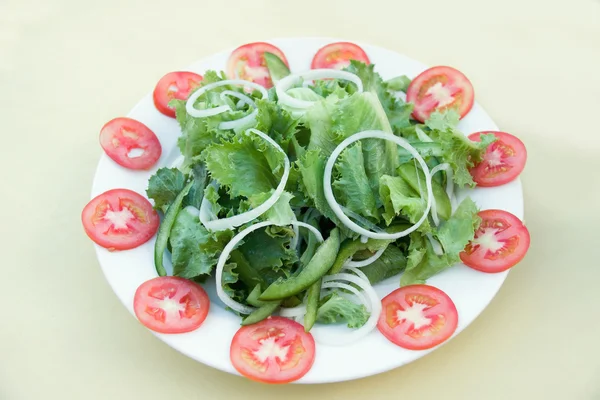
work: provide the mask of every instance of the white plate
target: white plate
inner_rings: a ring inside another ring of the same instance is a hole
[[[376,330],[363,339],[349,346],[333,347],[317,344],[314,367],[297,383],[322,383],[349,380],[376,374],[404,365],[421,357],[435,349],[416,351],[405,350],[392,344]],[[127,115],[144,123],[156,133],[162,145],[163,153],[157,165],[150,171],[131,171],[120,167],[105,155],[101,157],[93,184],[92,197],[112,188],[127,188],[144,195],[148,179],[158,168],[168,165],[180,154],[175,144],[180,131],[176,121],[163,115],[155,109],[150,92]],[[198,361],[226,372],[237,374],[229,359],[230,341],[240,325],[240,319],[226,310],[214,293],[214,281],[206,285],[212,302],[208,317],[200,328],[191,333],[172,335],[154,334],[159,338],[178,351]],[[507,276],[507,272],[492,274],[479,273],[460,264],[430,279],[428,283],[445,291],[455,302],[459,315],[459,323],[455,335],[467,327],[485,308],[497,292]],[[153,260],[154,239],[144,245],[130,251],[110,252],[96,245],[98,259],[106,278],[119,298],[133,315],[133,295],[141,283],[156,276]],[[498,208],[506,210],[523,219],[523,201],[521,183],[518,179],[512,183],[496,188],[459,191],[459,197],[471,196],[482,209]],[[403,74],[414,77],[427,67],[403,55],[368,44],[358,43],[366,52],[378,72],[386,79]],[[295,38],[269,41],[284,51],[292,71],[298,72],[309,69],[312,58],[320,47],[338,39],[316,38]],[[498,130],[497,126],[483,109],[476,103],[458,127],[466,134],[484,130]],[[192,64],[187,70],[202,74],[208,69],[224,70],[231,49]],[[399,278],[395,277],[375,286],[381,298],[398,287]],[[344,334],[348,329],[341,326],[326,326],[316,330],[315,334]]]

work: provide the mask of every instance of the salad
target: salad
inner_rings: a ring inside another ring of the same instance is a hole
[[[319,345],[343,345],[358,340],[376,329],[391,342],[409,351],[432,348],[450,338],[458,325],[458,313],[451,299],[442,290],[426,284],[428,279],[460,262],[484,273],[502,272],[517,264],[529,250],[529,232],[520,219],[504,210],[480,210],[470,198],[457,202],[454,187],[499,186],[518,178],[526,163],[526,150],[521,140],[506,132],[473,132],[467,137],[457,129],[460,120],[472,109],[475,91],[466,76],[452,67],[432,67],[411,80],[407,75],[384,81],[362,48],[352,43],[337,42],[317,50],[309,71],[290,71],[284,52],[269,43],[251,43],[233,50],[225,71],[171,72],[159,81],[152,95],[157,111],[177,120],[182,131],[177,143],[181,154],[173,165],[159,168],[149,180],[145,197],[128,189],[113,189],[92,199],[81,213],[85,231],[95,243],[112,251],[133,249],[156,236],[153,258],[158,277],[143,283],[134,294],[134,311],[141,323],[158,333],[177,334],[204,328],[211,302],[201,284],[214,277],[219,301],[239,317],[242,326],[232,339],[230,359],[241,375],[264,382],[280,383],[298,380],[310,369]],[[159,139],[144,123],[128,118],[115,118],[102,127],[99,142],[109,157],[124,168],[143,171],[155,166],[162,152]],[[315,324],[345,324],[351,333],[332,341],[310,333]],[[380,300],[372,285],[396,276],[399,288]],[[172,263],[172,276],[168,276],[165,259]]]

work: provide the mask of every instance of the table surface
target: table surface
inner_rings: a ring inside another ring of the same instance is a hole
[[[175,2],[106,0],[94,2],[59,0],[46,1],[0,0],[0,133],[5,140],[2,152],[1,218],[3,251],[0,336],[0,399],[282,399],[372,399],[403,398],[434,399],[600,399],[600,267],[594,254],[598,246],[600,141],[600,2],[596,0],[508,0],[489,2],[473,0],[401,2],[397,0],[364,2],[303,0],[297,4],[281,0],[225,1],[179,0]],[[523,178],[527,224],[533,240],[527,258],[511,272],[496,298],[471,326],[443,348],[407,366],[370,378],[340,384],[265,386],[217,371],[188,359],[156,339],[124,309],[102,276],[92,245],[81,228],[80,211],[89,199],[92,178],[101,152],[96,135],[105,121],[126,113],[150,89],[162,74],[230,46],[279,36],[332,36],[363,41],[401,52],[428,64],[449,64],[461,69],[473,81],[478,100],[503,130],[517,134],[525,142],[529,155]]]

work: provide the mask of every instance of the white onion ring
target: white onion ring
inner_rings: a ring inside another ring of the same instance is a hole
[[[431,233],[427,233],[426,236],[430,242],[431,245],[434,252],[437,256],[441,256],[445,253],[440,243],[435,239]]]
[[[378,130],[373,130],[357,133],[347,138],[334,149],[325,166],[323,183],[325,196],[330,207],[343,224],[349,229],[368,238],[379,239],[397,239],[405,236],[416,230],[427,218],[430,210],[433,196],[432,192],[431,177],[428,166],[415,148],[404,139],[388,133]],[[332,189],[332,171],[335,162],[343,150],[354,142],[367,138],[376,138],[391,141],[402,147],[410,153],[418,161],[422,168],[426,179],[426,186],[428,195],[426,209],[419,221],[407,229],[397,233],[372,232],[361,227],[348,218],[344,213],[335,199]]]
[[[224,304],[237,312],[243,314],[250,314],[255,308],[240,303],[227,296],[222,286],[222,281],[223,269],[230,254],[237,244],[249,234],[258,229],[276,224],[270,221],[264,221],[251,226],[241,231],[230,240],[224,248],[220,255],[215,269],[216,289],[217,295]],[[298,221],[292,221],[290,225],[297,225],[309,229],[317,238],[318,242],[323,242],[323,238],[320,232],[312,226]]]
[[[196,118],[204,118],[220,114],[225,112],[232,111],[228,105],[225,105],[203,110],[195,109],[194,104],[199,97],[206,92],[220,86],[231,85],[238,85],[252,88],[259,91],[264,99],[268,98],[268,92],[264,87],[255,83],[243,80],[236,79],[234,80],[225,80],[212,83],[202,87],[191,94],[186,103],[186,110],[189,115]],[[253,112],[246,116],[237,120],[223,122],[219,125],[219,129],[234,129],[243,126],[255,120],[258,110],[257,112],[256,106]],[[227,91],[225,92],[236,93],[231,91]]]
[[[220,231],[234,228],[251,221],[259,217],[267,211],[277,202],[284,190],[286,185],[290,170],[290,162],[284,150],[273,140],[261,131],[254,129],[248,129],[245,134],[253,133],[261,137],[274,147],[284,155],[284,170],[282,178],[276,189],[271,196],[264,203],[253,209],[231,217],[219,219],[209,219],[215,214],[211,213],[212,207],[209,201],[204,198],[201,204],[200,213],[200,220],[205,227],[211,231]]]
[[[443,163],[433,167],[430,173],[432,177],[438,172],[444,170],[446,173],[446,192],[450,200],[451,206],[451,210],[454,211],[455,209],[454,189],[453,176],[453,170],[449,163]],[[431,207],[431,212],[433,221],[436,227],[439,225],[439,218],[437,214],[437,205],[434,198]]]
[[[346,267],[345,270],[352,272],[360,278],[364,280],[369,283],[370,283],[369,278],[359,269],[355,267]]]
[[[354,287],[345,283],[336,281],[329,281],[331,282],[326,282],[322,284],[322,289],[328,289],[337,288],[347,290],[353,293],[362,304],[364,304],[369,312],[371,311],[371,304],[363,294],[358,290]]]
[[[280,103],[289,107],[302,111],[311,107],[316,101],[311,101],[296,99],[287,94],[287,91],[301,79],[309,80],[332,79],[340,79],[349,81],[357,85],[358,93],[363,92],[363,85],[361,79],[356,75],[349,72],[332,69],[314,69],[302,73],[289,75],[279,81],[276,85],[276,92]]]
[[[374,255],[364,260],[358,261],[354,261],[351,259],[347,260],[343,265],[344,267],[348,267],[361,268],[367,266],[371,264],[381,257],[381,256],[386,249],[388,247],[386,246],[378,250],[377,251]]]

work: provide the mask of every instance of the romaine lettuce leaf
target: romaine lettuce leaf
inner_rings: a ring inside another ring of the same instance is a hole
[[[376,205],[376,198],[369,184],[364,165],[362,146],[361,142],[357,142],[343,151],[338,160],[335,166],[340,178],[332,183],[335,191],[338,201],[354,212],[361,214],[366,217],[372,217],[378,220],[378,213]]]
[[[401,215],[413,224],[417,222],[422,217],[425,210],[426,204],[425,200],[420,197],[407,183],[402,177],[396,177],[387,175],[383,175],[380,180],[380,187],[379,194],[384,206],[385,211],[382,215],[388,226],[396,216]],[[427,231],[430,227],[426,220],[418,229],[422,231]]]

